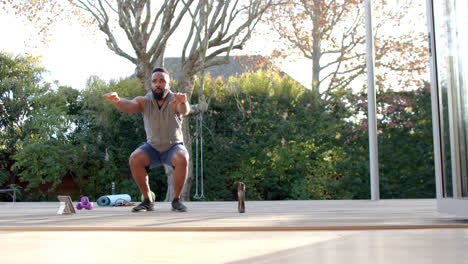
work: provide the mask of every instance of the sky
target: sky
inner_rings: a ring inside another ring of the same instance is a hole
[[[0,50],[19,55],[29,54],[41,57],[41,63],[48,72],[45,76],[45,81],[52,82],[57,80],[60,85],[67,85],[77,89],[83,89],[86,85],[86,81],[90,76],[95,75],[106,81],[128,77],[134,73],[135,66],[126,59],[117,55],[108,49],[105,43],[104,34],[95,28],[85,28],[76,22],[62,21],[51,30],[51,39],[45,44],[40,42],[37,35],[30,25],[22,19],[6,12],[0,8]],[[312,81],[311,70],[311,61],[304,58],[289,56],[287,63],[275,61],[275,65],[305,86],[309,88]],[[241,53],[233,51],[232,55],[269,55],[277,44],[271,36],[257,34],[251,39]],[[166,51],[166,57],[180,57],[180,47],[173,43],[183,43],[185,34],[173,35]],[[38,44],[38,48],[33,48],[34,44]],[[362,89],[361,85],[356,89]],[[424,23],[420,24],[425,27]]]
[[[0,50],[8,52],[16,55],[21,54],[29,53],[35,56],[40,56],[42,64],[49,72],[45,77],[47,81],[58,80],[61,85],[68,85],[78,89],[83,88],[89,76],[96,75],[105,80],[116,79],[131,75],[134,70],[134,66],[126,60],[114,54],[105,46],[104,42],[100,36],[87,31],[79,25],[74,25],[67,22],[61,23],[53,32],[51,40],[45,44],[40,42],[35,39],[34,31],[20,19],[12,15],[0,11],[0,36],[3,36],[0,42]],[[30,47],[31,44],[39,44],[39,48]]]
[[[67,85],[77,89],[83,89],[89,76],[95,75],[106,81],[127,77],[134,73],[135,66],[130,62],[109,50],[105,44],[103,33],[84,28],[80,25],[67,22],[60,22],[51,32],[51,38],[46,44],[39,42],[34,30],[23,19],[7,13],[0,9],[0,50],[19,55],[29,54],[41,57],[41,63],[48,72],[44,77],[47,82],[58,81],[60,85]],[[288,62],[277,65],[304,85],[311,83],[310,68],[310,62],[306,60],[297,60],[293,62]],[[248,44],[247,52],[257,52],[262,49],[265,54],[270,48],[265,47],[269,41],[259,39]],[[169,48],[166,53],[166,57],[180,57],[179,50],[174,51]],[[38,44],[38,48],[33,48],[34,44]]]

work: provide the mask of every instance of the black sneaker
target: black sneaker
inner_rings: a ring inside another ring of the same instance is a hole
[[[132,212],[139,212],[154,211],[154,202],[151,202],[147,199],[144,200],[144,201],[132,209]]]
[[[179,199],[177,198],[175,198],[172,202],[172,211],[185,212],[187,211],[187,207],[181,203]]]

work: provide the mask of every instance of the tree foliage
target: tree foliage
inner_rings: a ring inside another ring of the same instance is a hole
[[[220,88],[216,81],[207,83],[207,87],[216,87],[216,97],[212,103],[204,127],[205,184],[205,195],[208,199],[235,200],[234,186],[239,180],[246,183],[249,198],[254,200],[289,199],[368,199],[370,195],[368,137],[365,118],[356,123],[357,118],[367,105],[363,94],[341,93],[334,102],[324,106],[311,92],[291,80],[264,72],[258,72],[231,79],[228,85]],[[434,197],[434,182],[430,98],[428,85],[415,91],[405,92],[384,92],[378,95],[380,118],[379,148],[382,198],[411,198]],[[390,117],[385,109],[391,105],[396,109]],[[416,107],[421,111],[410,111],[411,107]]]
[[[73,148],[69,147],[67,135],[70,131],[71,122],[67,114],[67,108],[65,98],[60,94],[64,91],[60,88],[58,92],[50,91],[38,97],[34,98],[36,102],[34,111],[31,113],[27,127],[28,134],[18,142],[19,151],[14,156],[16,161],[13,168],[19,168],[21,171],[19,175],[21,180],[28,183],[28,189],[39,187],[40,184],[52,184],[50,187],[53,191],[61,181],[61,179],[67,172],[71,168],[73,168],[74,154]]]
[[[272,0],[254,0],[245,2],[238,0],[229,1],[223,0],[219,1],[209,0],[198,1],[188,0],[151,1],[147,0],[127,1],[117,0],[113,1],[99,0],[95,1],[85,0],[70,0],[65,2],[57,0],[46,0],[42,1],[4,1],[3,3],[17,14],[26,17],[35,24],[39,24],[44,18],[47,22],[44,28],[48,28],[60,16],[86,14],[77,16],[81,21],[84,16],[84,22],[94,24],[105,35],[107,47],[117,55],[123,57],[134,64],[136,77],[143,83],[146,90],[150,90],[151,73],[155,66],[164,65],[164,52],[170,38],[177,29],[184,35],[183,45],[179,47],[181,51],[181,66],[178,84],[179,90],[191,97],[196,77],[199,72],[202,77],[205,69],[212,66],[228,63],[231,51],[241,49],[250,37],[252,32],[264,13],[272,3]],[[201,97],[199,106],[191,107],[195,111],[207,111],[207,102]],[[192,177],[191,173],[182,194],[182,200],[187,198]],[[188,127],[184,122],[183,131],[186,140],[191,136]],[[184,143],[191,149],[189,140]],[[179,42],[173,42],[175,46]],[[184,27],[189,28],[188,32]]]
[[[189,95],[195,94],[191,101],[195,115],[205,111],[205,128],[211,139],[205,146],[209,150],[206,155],[214,160],[205,163],[209,171],[218,171],[208,179],[216,179],[221,182],[206,180],[209,199],[232,199],[232,185],[240,179],[252,187],[251,194],[255,199],[303,199],[364,198],[368,193],[366,131],[360,118],[366,110],[363,99],[353,94],[365,72],[364,53],[364,30],[362,1],[321,0],[317,1],[199,1],[95,1],[79,0],[67,1],[46,0],[42,1],[2,2],[44,29],[48,29],[59,15],[77,14],[81,22],[96,26],[105,36],[108,49],[135,64],[137,77],[142,87],[129,80],[107,83],[92,77],[85,92],[63,87],[54,92],[47,88],[30,103],[42,106],[27,116],[34,122],[26,122],[29,133],[7,141],[20,143],[21,153],[7,153],[18,161],[15,167],[30,187],[47,184],[51,193],[65,177],[72,177],[89,196],[102,195],[113,180],[123,190],[136,194],[127,165],[128,156],[144,137],[139,115],[120,114],[100,98],[100,94],[115,89],[122,97],[131,98],[148,90],[151,71],[155,64],[162,63],[167,45],[180,43],[181,57],[180,79],[174,82],[176,89]],[[413,25],[405,9],[389,8],[384,1],[379,1],[375,9],[376,83],[383,103],[380,107],[382,131],[379,141],[384,150],[379,152],[383,161],[381,179],[390,183],[383,189],[386,196],[393,197],[400,186],[394,182],[415,180],[409,176],[416,170],[406,168],[405,177],[394,175],[390,161],[399,158],[399,151],[385,152],[395,146],[392,140],[402,138],[427,142],[427,131],[416,133],[403,122],[415,122],[421,113],[411,113],[408,121],[389,116],[384,108],[393,100],[414,101],[409,94],[394,92],[394,87],[423,88],[427,66],[424,34],[412,31],[386,33],[388,28],[400,25]],[[206,68],[227,62],[232,51],[243,47],[263,15],[274,2],[273,8],[266,18],[281,37],[312,61],[313,86],[310,91],[287,79],[266,72],[242,76],[227,83],[203,78]],[[424,192],[414,191],[415,195],[429,195],[432,184],[428,179],[431,167],[421,160],[418,173]],[[431,157],[430,150],[421,146],[415,147],[408,142],[407,153]],[[185,121],[183,130],[187,146],[190,152],[196,131],[191,131]],[[193,177],[190,174],[183,196],[187,199]],[[183,41],[169,42],[176,31],[184,36]],[[1,165],[11,176],[12,159]],[[55,153],[48,156],[37,155],[42,149]],[[165,180],[158,176],[155,187],[160,188]],[[0,180],[5,181],[5,173],[0,173]],[[398,164],[400,170],[410,164]],[[67,149],[72,150],[73,154],[61,152]],[[191,117],[191,129],[196,128]],[[30,161],[37,167],[27,167]],[[223,163],[220,157],[232,162]],[[46,98],[56,98],[52,103]],[[212,151],[219,156],[211,157]],[[351,191],[350,186],[359,187]]]
[[[47,92],[48,86],[42,83],[41,76],[45,70],[39,66],[36,59],[28,56],[16,56],[2,52],[0,52],[0,154],[0,184],[7,182],[14,184],[17,171],[11,168],[14,162],[13,157],[19,149],[18,142],[30,134],[30,124],[34,121],[31,117],[39,107],[37,98]]]
[[[189,94],[195,115],[184,123],[185,144],[191,152],[194,141],[201,131],[196,129],[195,120],[204,116],[205,156],[205,189],[207,200],[235,200],[234,184],[239,181],[247,183],[249,199],[340,199],[367,198],[369,191],[367,136],[366,120],[362,118],[367,106],[365,96],[354,92],[364,71],[364,34],[361,1],[302,1],[237,1],[100,1],[74,0],[66,1],[46,0],[41,1],[6,1],[2,2],[40,27],[42,32],[50,27],[58,16],[81,13],[77,17],[85,23],[96,26],[106,37],[109,49],[135,64],[137,80],[127,79],[106,83],[96,77],[91,77],[85,90],[79,91],[69,87],[52,88],[41,80],[42,69],[36,65],[35,59],[1,54],[1,146],[0,184],[20,179],[28,192],[38,194],[33,199],[43,198],[57,191],[68,176],[79,188],[79,194],[94,198],[109,193],[111,182],[116,182],[118,190],[138,198],[139,192],[130,175],[127,157],[144,139],[141,116],[121,113],[100,97],[104,92],[114,91],[127,98],[143,95],[148,88],[153,65],[163,62],[165,49],[177,29],[186,35],[180,43],[181,57],[180,79],[174,81],[174,89]],[[385,34],[385,28],[399,24],[412,25],[404,10],[384,9],[385,3],[378,1],[375,37],[378,96],[380,160],[382,196],[386,198],[431,197],[434,183],[432,159],[429,93],[423,74],[428,70],[423,35],[412,32]],[[226,63],[232,50],[241,49],[272,2],[285,4],[275,6],[267,18],[278,33],[312,62],[313,87],[309,91],[289,78],[262,71],[231,78],[225,83],[218,79],[204,78],[205,68]],[[159,193],[166,187],[162,170],[151,171],[152,189]],[[192,179],[190,175],[183,196],[187,197]]]
[[[336,87],[346,87],[358,74],[362,74],[364,68],[363,63],[364,54],[362,50],[356,49],[365,44],[365,38],[362,33],[363,25],[363,12],[360,6],[362,1],[353,1],[327,0],[321,1],[291,0],[273,8],[266,19],[276,33],[278,33],[283,41],[288,42],[290,48],[276,51],[281,55],[291,52],[291,48],[312,61],[311,72],[312,76],[312,89],[317,95],[321,94],[320,86],[328,80],[330,84],[324,88],[324,99],[328,99],[329,91]],[[346,73],[347,78],[339,78]],[[355,62],[360,59],[360,63]]]
[[[207,200],[236,200],[235,186],[240,180],[246,183],[248,200],[313,199],[367,199],[369,195],[369,181],[366,119],[357,119],[367,106],[364,94],[340,93],[333,102],[325,105],[310,91],[288,77],[265,71],[260,71],[230,78],[227,83],[220,79],[206,78],[205,93],[212,98],[211,107],[203,119],[204,195]],[[121,113],[100,98],[106,91],[116,91],[123,96],[131,98],[146,93],[144,88],[138,80],[125,79],[106,83],[96,77],[91,77],[85,90],[80,91],[69,87],[45,88],[29,97],[21,128],[25,133],[10,139],[15,143],[7,142],[2,134],[2,144],[13,144],[17,149],[2,149],[2,154],[10,157],[14,166],[2,168],[7,174],[17,171],[17,182],[25,187],[24,200],[52,199],[58,191],[63,191],[63,184],[71,179],[75,186],[75,193],[69,193],[77,200],[82,194],[94,199],[111,192],[111,183],[115,182],[117,192],[130,194],[136,200],[141,195],[131,176],[128,164],[129,154],[146,139],[140,115]],[[425,198],[434,196],[434,181],[429,89],[427,84],[416,91],[396,92],[383,92],[378,94],[379,128],[379,159],[382,198]],[[167,184],[163,169],[150,171],[151,188],[157,195],[157,200],[163,200]],[[191,139],[201,132],[191,119]],[[41,87],[40,77],[33,86]],[[5,95],[15,86],[10,85]],[[7,107],[5,98],[1,107]],[[191,196],[197,191],[192,187]]]
[[[435,184],[432,133],[431,100],[429,83],[425,83],[425,85],[414,91],[388,91],[377,94],[379,161],[380,194],[382,198],[409,198],[434,197]],[[343,180],[350,189],[348,191],[352,198],[357,198],[361,199],[369,197],[369,177],[368,158],[360,167],[355,158],[363,159],[368,151],[367,144],[368,140],[367,119],[364,118],[351,127],[346,137],[344,152],[346,158],[345,163],[352,166],[340,168],[348,173],[347,177]],[[353,99],[355,116],[358,116],[360,112],[367,111],[366,95],[362,94]],[[360,186],[365,186],[361,190]]]
[[[343,89],[359,88],[360,80],[366,76],[366,61],[364,5],[362,0],[320,0],[316,1],[302,0],[286,0],[283,4],[271,9],[265,19],[275,33],[279,35],[282,44],[275,51],[276,56],[287,57],[292,53],[298,53],[311,61],[312,90],[326,102],[333,98],[336,93]],[[428,72],[427,49],[425,42],[425,28],[421,30],[419,21],[424,21],[425,12],[422,3],[408,0],[393,4],[388,4],[383,1],[376,1],[373,11],[374,15],[374,37],[376,86],[382,89],[394,88],[395,86],[416,88],[424,84],[420,81],[428,78],[420,75]]]

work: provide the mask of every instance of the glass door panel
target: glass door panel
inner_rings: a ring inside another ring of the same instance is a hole
[[[437,64],[437,74],[439,99],[440,119],[441,152],[442,166],[442,179],[443,197],[453,197],[452,173],[451,152],[450,127],[452,124],[450,117],[453,111],[449,107],[449,100],[452,96],[451,95],[452,85],[450,71],[451,73],[451,60],[450,49],[452,37],[452,29],[450,21],[451,6],[447,2],[449,1],[435,1],[435,4],[433,1],[434,33],[434,39],[436,48],[435,53]]]
[[[468,85],[467,81],[468,77],[468,31],[465,29],[468,24],[468,1],[464,0],[465,1],[456,1],[455,8],[455,13],[457,28],[457,46],[456,51],[458,66],[458,83],[460,91],[460,109],[461,113],[459,122],[464,125],[460,130],[461,135],[460,140],[463,142],[460,144],[461,162],[461,193],[463,197],[468,197],[468,166],[467,168],[468,160]]]
[[[444,0],[442,1],[433,1],[433,10],[437,68],[437,73],[439,96],[441,142],[443,197],[468,197],[468,89],[467,85],[468,67],[468,34],[465,28],[468,23],[467,15],[468,5],[466,0]]]

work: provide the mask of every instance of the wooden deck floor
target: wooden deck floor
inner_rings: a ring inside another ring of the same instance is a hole
[[[246,202],[246,212],[241,214],[237,212],[237,202],[187,202],[188,212],[183,213],[172,212],[169,203],[157,203],[155,211],[151,212],[131,213],[131,207],[97,207],[92,210],[77,210],[75,215],[57,215],[59,204],[54,202],[40,203],[32,203],[0,204],[0,229],[10,227],[24,228],[28,227],[46,228],[73,227],[77,229],[104,230],[108,229],[117,230],[126,228],[152,230],[165,230],[208,231],[225,230],[249,231],[254,229],[261,230],[351,230],[356,229],[437,228],[449,227],[456,228],[468,228],[468,221],[449,215],[438,213],[436,206],[436,201],[432,199],[419,199],[415,200],[389,200],[371,201],[367,200],[321,201],[254,201]]]
[[[238,214],[236,202],[186,202],[189,212],[183,213],[171,212],[169,203],[159,203],[155,212],[131,213],[131,207],[98,207],[90,211],[78,211],[73,215],[57,215],[59,202],[37,203],[0,203],[0,257],[3,263],[191,263],[340,263],[353,264],[382,263],[415,264],[448,263],[463,264],[468,263],[468,220],[440,213],[436,210],[436,201],[432,199],[423,200],[338,201],[247,201],[245,214]]]

